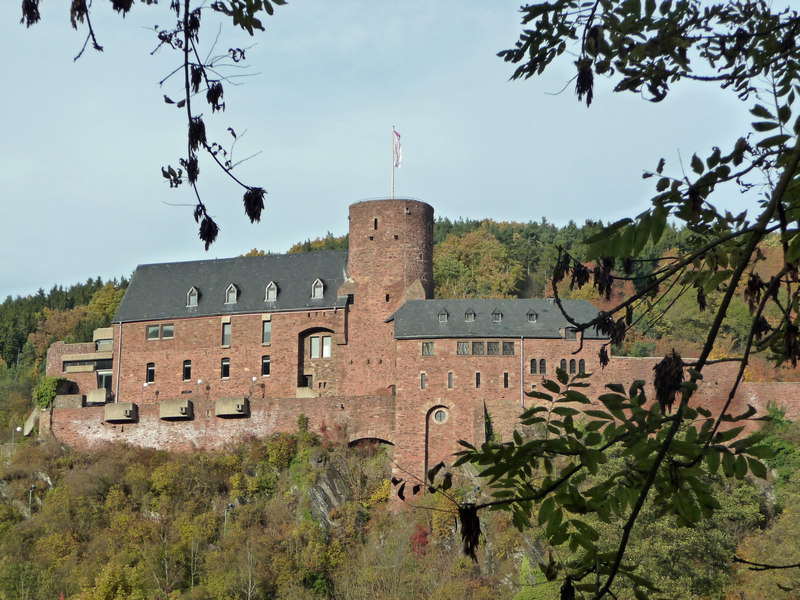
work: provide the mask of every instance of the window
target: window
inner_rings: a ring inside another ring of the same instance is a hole
[[[230,378],[230,359],[226,357],[221,359],[220,374],[221,378],[226,379]]]
[[[183,362],[182,377],[183,381],[188,381],[192,379],[191,370],[191,360],[186,360]]]
[[[502,344],[502,352],[504,356],[513,356],[515,353],[515,343],[512,341],[504,341]]]
[[[457,355],[469,355],[469,342],[464,341],[461,341],[457,342]]]
[[[314,359],[325,358],[331,358],[331,336],[314,336],[309,338],[310,354],[310,358]]]
[[[465,313],[465,317],[464,318],[465,322],[474,322],[475,320],[475,313],[472,309],[468,309]]]
[[[426,388],[426,372],[425,374],[424,372],[420,374],[420,389],[425,390]]]
[[[199,295],[198,291],[195,287],[191,287],[187,294],[186,307],[195,307],[198,305]]]
[[[566,373],[567,369],[567,363],[566,359],[562,359],[560,362],[560,369]]]
[[[379,219],[375,218],[373,220],[373,230],[377,230],[378,228],[378,220]]]
[[[222,346],[230,346],[231,342],[231,323],[222,323]]]
[[[480,388],[481,384],[481,374],[480,372],[476,372],[475,375],[475,386],[476,388]]]
[[[438,319],[440,323],[446,323],[448,320],[448,315],[447,311],[443,310],[438,314]]]
[[[487,344],[487,355],[495,355],[493,356],[499,355],[500,351],[499,350],[499,342],[495,341],[488,341]]]
[[[271,344],[271,321],[266,321],[262,321],[262,344]]]
[[[509,373],[505,371],[503,379],[504,383],[504,388],[509,388]]]
[[[161,325],[148,325],[146,329],[146,340],[172,339],[174,336],[174,324],[165,324]]]
[[[546,360],[544,359],[540,359],[539,364],[539,373],[544,375],[547,371],[546,370]]]
[[[98,389],[112,390],[112,370],[97,370],[97,379]]]
[[[261,362],[261,376],[270,376],[271,366],[270,355],[263,355]]]
[[[472,342],[472,354],[475,355],[483,355],[484,353],[484,342]]]
[[[581,374],[585,374],[585,361],[584,359],[580,359],[578,365],[578,372]]]
[[[447,385],[448,389],[453,389],[453,372],[448,372],[447,381]]]
[[[434,342],[422,342],[422,356],[434,356]]]
[[[567,327],[564,331],[564,339],[569,340],[576,340],[577,338],[577,333],[575,328],[573,327]]]
[[[440,424],[446,421],[447,417],[447,412],[442,409],[438,409],[433,413],[433,418],[436,423]]]
[[[527,319],[529,323],[535,323],[537,320],[537,314],[534,310],[529,310],[527,314]]]
[[[238,290],[236,286],[231,283],[226,290],[225,300],[225,304],[236,304],[238,297]]]
[[[147,363],[146,368],[146,380],[145,378],[146,383],[153,383],[155,380],[155,363]]]
[[[270,281],[266,286],[266,290],[265,301],[271,302],[277,300],[278,288],[274,281]]]
[[[569,362],[569,373],[571,374],[575,374],[576,372],[576,360],[572,358]]]
[[[319,299],[323,298],[324,288],[324,284],[318,277],[312,285],[312,289],[311,298],[314,299]]]
[[[536,374],[537,372],[537,363],[536,359],[531,359],[530,364],[530,374]]]
[[[498,323],[502,321],[502,313],[498,310],[496,310],[492,312],[492,321],[496,323]]]

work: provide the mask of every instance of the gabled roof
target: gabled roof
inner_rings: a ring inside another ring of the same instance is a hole
[[[533,338],[562,338],[562,330],[566,327],[571,327],[555,303],[547,299],[466,299],[462,300],[411,300],[403,304],[387,321],[395,321],[395,339],[472,337],[491,338],[518,338],[522,336]],[[565,310],[578,322],[588,321],[597,316],[599,310],[585,300],[562,300]],[[604,339],[592,328],[584,333],[585,339]],[[494,311],[502,312],[502,319],[499,323],[491,320]],[[470,309],[475,312],[474,321],[466,321],[464,317]],[[450,314],[446,322],[440,322],[438,316],[444,310]],[[528,321],[528,313],[532,310],[538,315],[535,322]]]
[[[344,281],[347,263],[347,251],[322,251],[317,252],[143,265],[138,266],[131,279],[129,286],[113,320],[115,323],[232,314],[256,313],[345,307],[346,297],[339,298],[336,293]],[[266,285],[273,280],[280,290],[276,301],[265,302]],[[225,304],[225,292],[232,282],[239,290],[236,304]],[[324,293],[321,299],[311,299],[312,284],[318,278],[324,282]],[[196,307],[187,307],[187,293],[193,286],[199,291],[199,301]]]

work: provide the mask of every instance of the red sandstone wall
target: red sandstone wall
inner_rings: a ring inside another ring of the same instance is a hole
[[[353,280],[342,287],[341,294],[352,294],[354,300],[348,320],[349,345],[346,350],[348,370],[342,389],[345,394],[365,393],[387,393],[396,380],[394,326],[384,321],[401,306],[413,288],[430,298],[433,290],[432,255],[433,209],[425,203],[408,200],[383,200],[355,203],[350,208],[348,275]]]
[[[377,438],[394,443],[394,433],[392,427],[394,408],[394,397],[352,397],[332,399],[315,398],[303,399],[292,398],[263,400],[256,398],[251,401],[251,417],[226,419],[214,416],[214,402],[201,398],[194,401],[195,419],[186,421],[164,421],[159,418],[159,407],[155,404],[140,405],[138,423],[107,423],[103,421],[104,407],[52,409],[50,416],[50,430],[57,439],[73,447],[89,450],[108,442],[121,442],[143,447],[159,448],[172,451],[215,450],[251,437],[266,437],[276,432],[297,430],[297,417],[304,413],[309,419],[309,429],[327,435],[343,435],[349,441],[365,438]]]
[[[179,397],[183,395],[203,395],[207,398],[234,396],[257,396],[264,397],[295,397],[300,370],[298,363],[307,331],[329,330],[333,332],[332,358],[323,360],[331,364],[325,371],[331,388],[335,390],[342,371],[340,348],[337,344],[345,340],[345,310],[272,313],[272,332],[270,345],[262,345],[262,314],[231,315],[231,343],[229,347],[222,347],[222,317],[218,316],[122,324],[122,353],[116,357],[114,376],[115,390],[117,385],[117,367],[119,371],[119,402],[158,403],[160,398]],[[165,340],[146,340],[147,324],[175,323],[174,338]],[[155,363],[155,381],[145,388],[146,364]],[[221,379],[220,365],[222,357],[230,358],[230,378]],[[261,376],[262,355],[270,355],[271,371],[269,376]],[[186,359],[192,362],[192,380],[183,382],[183,363]],[[302,352],[303,360],[310,364],[307,350]],[[120,325],[115,325],[115,336],[119,334]]]
[[[46,368],[46,374],[51,376],[62,377],[77,384],[80,393],[85,395],[89,390],[97,389],[97,375],[95,371],[83,372],[71,372],[67,373],[63,371],[63,356],[68,354],[91,353],[95,352],[95,346],[94,342],[67,344],[62,341],[59,341],[52,344],[49,348],[47,353]]]

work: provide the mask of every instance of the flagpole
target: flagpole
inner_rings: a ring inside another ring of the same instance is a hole
[[[393,125],[392,136],[391,152],[392,156],[392,165],[391,188],[391,199],[394,200],[395,191],[394,193],[395,185],[394,177],[395,175],[395,129]]]

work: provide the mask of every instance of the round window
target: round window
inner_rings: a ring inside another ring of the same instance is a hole
[[[433,416],[434,420],[438,423],[444,423],[447,418],[447,413],[444,409],[439,409],[435,411]]]

